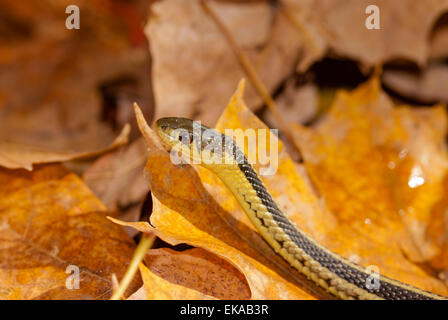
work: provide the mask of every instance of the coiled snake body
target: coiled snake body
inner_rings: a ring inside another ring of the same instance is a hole
[[[190,160],[197,160],[200,164],[213,172],[220,178],[233,194],[255,227],[271,247],[292,266],[335,297],[343,299],[385,299],[396,300],[411,299],[416,300],[441,299],[445,298],[378,274],[379,286],[367,286],[367,279],[373,275],[365,268],[356,264],[325,248],[310,237],[283,214],[246,158],[244,154],[231,139],[215,130],[208,128],[188,119],[180,118],[161,118],[156,123],[156,130],[161,139],[169,148],[189,155]],[[217,141],[227,148],[208,148]]]

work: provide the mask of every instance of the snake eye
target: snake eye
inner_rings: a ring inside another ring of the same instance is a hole
[[[180,135],[178,137],[178,141],[182,143],[183,144],[188,145],[192,143],[193,141],[193,136],[191,134],[187,133],[186,134]]]

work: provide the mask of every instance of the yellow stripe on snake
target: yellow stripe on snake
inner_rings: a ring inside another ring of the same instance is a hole
[[[341,299],[385,299],[396,300],[411,299],[415,300],[440,299],[447,299],[440,296],[378,274],[379,286],[369,286],[367,279],[373,274],[365,268],[356,264],[325,248],[310,237],[284,215],[274,201],[255,171],[247,160],[244,154],[229,137],[214,130],[201,125],[189,119],[179,118],[161,118],[156,123],[156,131],[168,149],[174,149],[176,152],[189,155],[190,159],[210,170],[219,177],[232,193],[246,214],[264,239],[279,255],[316,285],[321,287],[334,296]],[[209,148],[217,141],[229,148]],[[204,136],[204,132],[215,132]]]

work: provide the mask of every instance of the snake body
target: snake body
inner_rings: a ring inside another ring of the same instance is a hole
[[[170,148],[177,147],[177,151],[189,152],[190,156],[194,154],[202,160],[200,164],[210,170],[219,177],[232,193],[257,230],[269,245],[286,261],[313,282],[337,298],[344,299],[432,300],[445,298],[384,276],[377,274],[378,286],[369,286],[368,281],[372,276],[372,272],[352,262],[322,246],[304,232],[281,211],[245,156],[233,140],[215,130],[213,138],[221,141],[230,147],[219,152],[207,150],[206,146],[212,144],[210,136],[205,140],[201,135],[207,130],[214,130],[198,124],[191,120],[182,118],[161,118],[156,123],[156,130],[162,141]],[[215,160],[204,164],[203,159]],[[194,130],[194,125],[199,126],[200,130]],[[195,143],[202,138],[201,144]],[[219,161],[219,157],[228,161]]]

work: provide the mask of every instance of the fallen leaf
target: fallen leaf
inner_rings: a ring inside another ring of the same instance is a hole
[[[119,136],[107,146],[99,146],[93,147],[86,145],[84,135],[82,132],[80,141],[76,141],[73,134],[69,139],[65,135],[49,140],[42,139],[36,130],[32,130],[26,134],[22,135],[11,135],[12,132],[16,132],[16,130],[12,129],[7,125],[2,123],[2,129],[0,129],[0,166],[6,167],[12,169],[24,168],[31,171],[34,164],[39,164],[57,162],[62,162],[77,159],[92,157],[113,149],[127,143],[130,129],[129,125],[125,126]],[[65,143],[70,140],[72,150],[68,149]]]
[[[305,123],[311,120],[318,113],[318,88],[313,84],[307,84],[296,87],[293,81],[288,81],[283,92],[276,99],[276,105],[278,109],[284,117],[285,120],[289,123]],[[274,118],[271,112],[268,112],[264,120],[269,124],[271,128],[277,128],[279,127]]]
[[[448,174],[444,180],[443,186],[444,192],[444,196],[440,200],[433,208],[431,214],[432,219],[429,221],[428,228],[428,237],[430,242],[438,249],[434,255],[427,263],[431,266],[433,270],[437,270],[438,272],[437,276],[446,283],[448,282],[448,253],[448,239],[446,230],[448,229],[448,212],[446,208],[448,207]]]
[[[144,286],[143,284],[143,286],[127,298],[127,300],[147,300],[147,295],[146,290]]]
[[[172,283],[164,279],[159,277],[153,273],[147,268],[142,264],[140,264],[140,271],[144,284],[146,295],[147,300],[214,300],[214,298],[210,296],[205,295],[195,290],[182,286]]]
[[[313,33],[316,42],[323,42],[328,49],[338,55],[356,60],[366,67],[371,67],[397,58],[408,59],[421,65],[425,64],[429,56],[429,35],[437,20],[448,8],[448,0],[433,0],[425,1],[403,0],[398,1],[384,0],[375,1],[363,0],[331,0],[309,1],[285,0],[283,2],[292,15],[301,21],[303,28],[319,31]],[[367,29],[366,24],[367,17],[366,8],[370,5],[376,5],[379,10],[379,17],[380,29]],[[305,71],[307,67],[299,66],[299,71]]]
[[[200,119],[207,124],[213,124],[221,112],[220,106],[224,106],[234,89],[234,84],[244,76],[244,72],[225,38],[214,22],[202,9],[199,1],[168,0],[154,3],[151,7],[153,15],[145,29],[146,34],[151,44],[151,52],[153,60],[153,82],[155,101],[157,106],[155,118],[167,116],[179,116]],[[303,41],[295,28],[280,11],[276,10],[266,2],[239,3],[209,2],[211,8],[230,31],[237,43],[249,57],[267,88],[272,91],[293,71],[299,57],[299,49],[303,47]],[[255,89],[249,86],[246,98],[250,107],[256,109],[262,105],[262,101]],[[307,55],[305,51],[302,58]]]
[[[87,185],[99,198],[109,211],[116,211],[141,202],[149,191],[147,183],[142,173],[146,162],[147,156],[146,146],[143,139],[139,139],[127,147],[119,149],[100,158],[91,165],[83,174],[83,180]]]
[[[448,102],[448,65],[441,63],[434,63],[429,65],[420,73],[414,73],[409,71],[391,70],[385,70],[382,79],[384,83],[387,87],[403,96],[427,103],[432,103],[438,101],[443,101]]]
[[[1,165],[11,168],[24,168],[31,170],[33,163],[48,163],[98,154],[125,142],[132,129],[124,125],[134,119],[118,115],[114,121],[107,116],[113,108],[117,114],[125,106],[130,111],[132,100],[141,101],[145,114],[149,116],[151,93],[149,79],[149,61],[147,49],[143,44],[134,47],[129,31],[115,15],[113,3],[104,7],[104,0],[79,1],[75,4],[83,11],[82,26],[79,30],[70,30],[64,27],[66,18],[65,9],[71,2],[67,0],[55,2],[47,0],[39,2],[27,1],[16,3],[1,2],[1,10],[11,24],[23,27],[7,29],[2,37],[8,39],[0,44],[0,131]],[[110,97],[104,96],[104,88],[118,81],[130,83],[136,95],[125,98],[116,90],[116,103],[106,102]],[[128,4],[128,9],[138,11]]]
[[[430,36],[430,58],[435,59],[442,59],[448,57],[448,13],[445,13],[439,17],[435,23],[434,27]]]
[[[448,9],[448,0],[433,0],[417,2],[413,0],[398,1],[382,0],[375,3],[380,12],[380,30],[370,30],[366,28],[366,8],[373,3],[367,0],[346,2],[341,0],[304,1],[284,0],[279,6],[273,7],[267,2],[209,2],[209,5],[223,23],[241,50],[248,56],[260,78],[271,94],[290,76],[295,68],[301,74],[326,54],[357,60],[364,70],[395,59],[405,59],[414,61],[423,67],[431,54],[430,35],[439,16]],[[177,116],[198,119],[209,125],[214,124],[222,110],[218,107],[224,105],[234,86],[244,73],[230,45],[215,23],[202,9],[198,1],[167,0],[153,3],[151,7],[153,14],[144,30],[151,45],[151,54],[153,58],[153,85],[156,106],[155,117]],[[246,101],[251,110],[256,110],[263,104],[259,94],[249,85],[246,94]]]
[[[33,172],[22,170],[9,170],[0,168],[0,262],[0,299],[108,299],[111,295],[112,286],[111,275],[116,274],[121,279],[131,259],[135,245],[122,228],[105,219],[105,207],[82,182],[79,178],[60,165],[36,166]],[[67,284],[75,284],[70,280],[77,275],[73,268],[79,268],[79,288],[68,289]],[[133,292],[142,284],[137,278],[132,283],[126,294]]]
[[[250,298],[250,291],[243,275],[233,266],[228,262],[205,250],[200,248],[194,248],[179,252],[165,248],[160,249],[153,249],[148,252],[145,261],[147,267],[155,274],[164,279],[176,284],[196,290],[210,296],[225,300],[234,299],[246,299]]]

